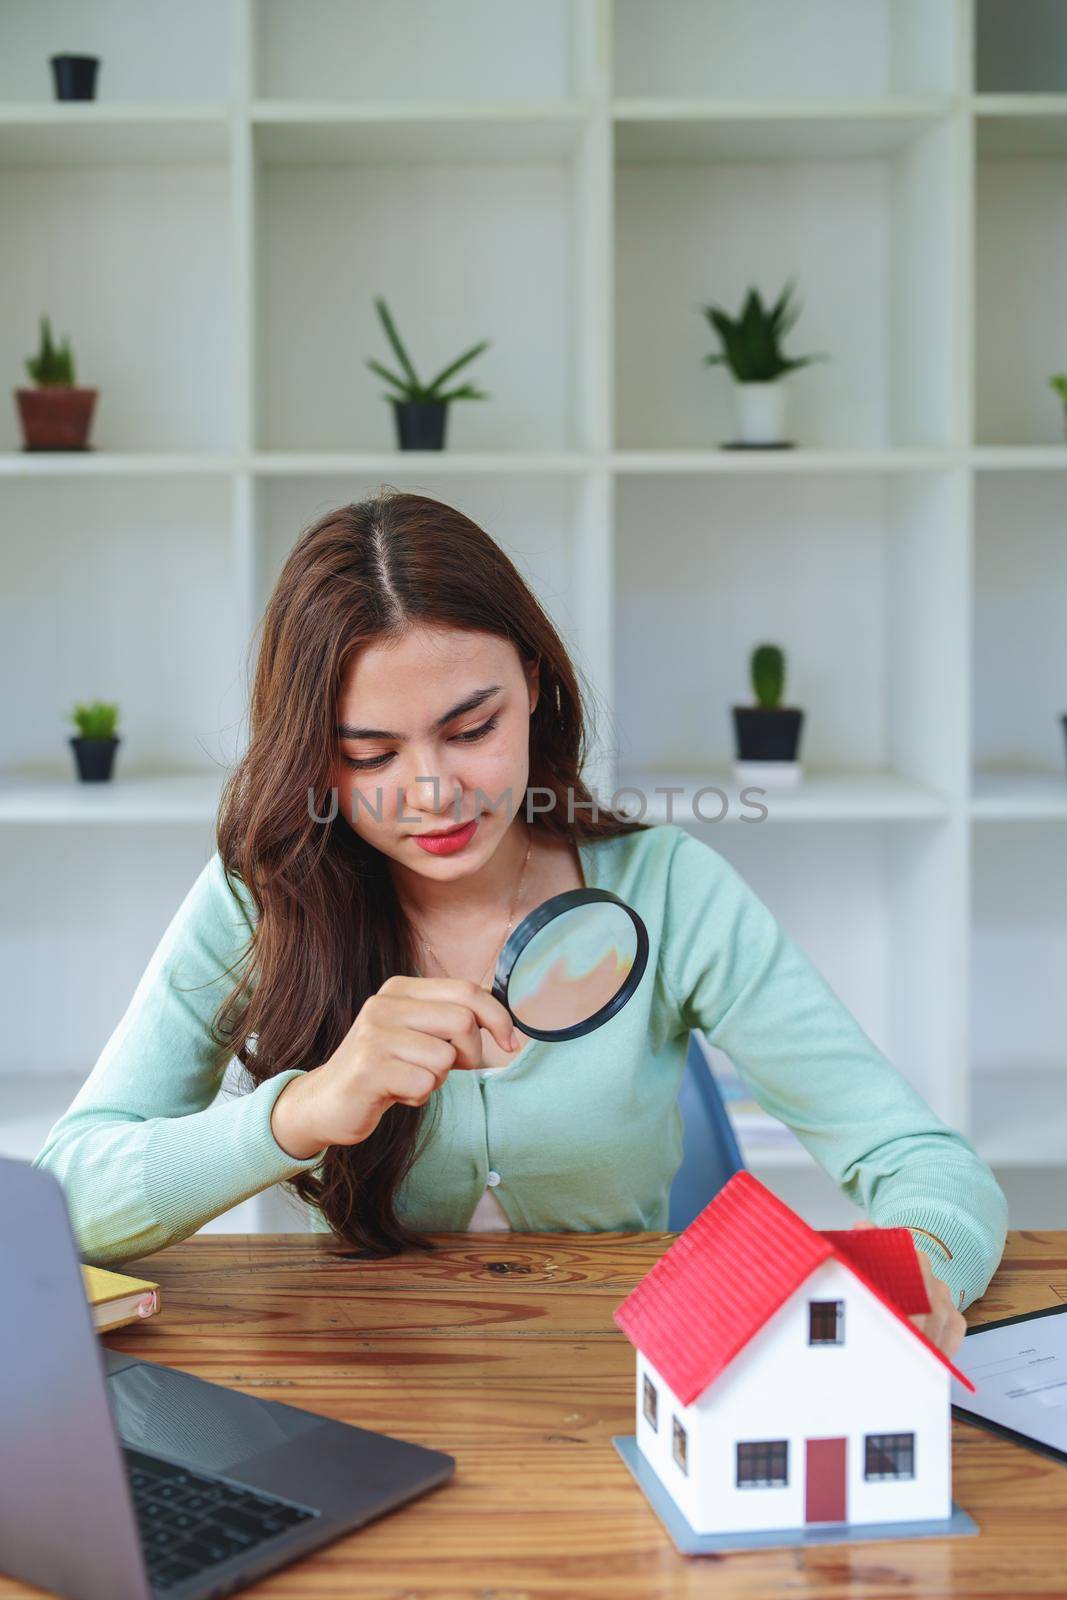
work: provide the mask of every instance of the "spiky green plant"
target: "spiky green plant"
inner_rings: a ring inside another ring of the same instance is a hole
[[[765,709],[775,709],[780,706],[784,690],[785,670],[784,652],[776,645],[764,644],[753,650],[750,663],[751,682],[759,706]]]
[[[460,399],[487,399],[489,395],[468,382],[446,392],[442,387],[458,370],[488,347],[490,341],[484,340],[476,344],[437,374],[428,384],[423,384],[419,378],[398,333],[383,297],[376,295],[374,303],[388,339],[404,373],[404,377],[399,377],[374,359],[368,359],[365,364],[396,388],[397,394],[382,395],[384,399],[406,402],[441,402]]]
[[[766,308],[757,288],[750,288],[739,318],[734,319],[718,306],[708,305],[702,309],[722,343],[722,352],[705,356],[707,364],[726,364],[738,382],[772,381],[789,371],[829,357],[823,354],[792,358],[784,356],[780,342],[795,323],[800,311],[790,300],[795,285],[791,282],[786,285],[774,307]]]
[[[119,711],[118,704],[96,700],[86,704],[77,703],[69,714],[69,719],[74,722],[82,739],[102,740],[114,737]]]
[[[50,319],[43,315],[40,319],[40,344],[37,356],[25,358],[25,366],[30,376],[38,386],[75,385],[75,367],[70,345],[69,336],[65,336],[62,345],[57,348],[53,343]]]
[[[1052,388],[1059,396],[1067,407],[1067,373],[1062,373],[1051,377],[1049,381]]]

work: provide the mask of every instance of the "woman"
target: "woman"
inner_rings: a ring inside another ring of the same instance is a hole
[[[424,1233],[493,1226],[532,1231],[665,1230],[670,1182],[682,1156],[678,1092],[690,1027],[698,1026],[731,1057],[763,1105],[782,1119],[875,1223],[913,1227],[933,1302],[923,1328],[950,1354],[963,1334],[958,1308],[983,1292],[1004,1246],[1005,1203],[993,1176],[967,1143],[943,1124],[885,1059],[746,883],[712,848],[673,823],[654,827],[594,812],[580,776],[585,738],[577,679],[558,634],[510,560],[461,512],[416,494],[385,494],[325,515],[293,547],[267,607],[252,692],[249,745],[223,791],[215,853],[181,905],[93,1072],[35,1160],[61,1178],[84,1257],[108,1265],[182,1239],[240,1200],[284,1180],[311,1205],[312,1223],[376,1255],[429,1245]],[[650,932],[649,966],[635,996],[606,1024],[574,1042],[524,1041],[487,985],[509,930],[546,897],[586,883],[610,888],[640,912]],[[230,1055],[241,1060],[255,1087],[236,1098],[215,1098]],[[450,846],[432,840],[463,825]]]

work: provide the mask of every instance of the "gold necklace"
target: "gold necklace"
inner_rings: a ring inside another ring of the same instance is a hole
[[[477,981],[480,986],[511,931],[532,848],[532,835],[528,842],[526,854],[516,890],[512,901],[510,914],[502,937],[490,958],[490,962]],[[444,964],[428,941],[419,934],[419,942],[427,953],[433,958],[443,970]]]

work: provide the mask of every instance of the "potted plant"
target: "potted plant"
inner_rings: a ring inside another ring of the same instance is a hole
[[[78,387],[75,382],[75,367],[68,336],[58,348],[54,345],[48,316],[40,318],[40,346],[37,356],[26,358],[26,369],[37,385],[35,389],[19,388],[15,392],[26,450],[85,451],[98,390],[94,388]]]
[[[785,679],[784,652],[774,644],[761,644],[753,650],[750,660],[750,676],[757,703],[753,706],[733,706],[733,717],[736,754],[735,773],[739,781],[784,786],[798,783],[801,774],[798,751],[804,718],[802,710],[781,705]]]
[[[110,779],[116,750],[120,740],[115,734],[119,705],[96,700],[88,704],[76,704],[69,716],[78,729],[78,735],[70,738],[77,764],[79,778],[83,781],[106,781]]]
[[[756,287],[750,288],[739,318],[733,319],[717,305],[704,306],[704,312],[721,341],[722,353],[706,355],[706,363],[728,365],[734,380],[733,395],[737,438],[727,447],[770,448],[788,447],[793,443],[785,437],[787,391],[782,381],[784,374],[827,356],[785,357],[780,343],[795,322],[800,310],[791,303],[793,284],[787,284],[774,307],[766,308]]]
[[[448,401],[462,399],[484,399],[490,397],[468,382],[448,391],[442,387],[459,369],[487,348],[490,341],[483,340],[452,362],[427,384],[421,382],[403,345],[383,297],[377,296],[375,305],[389,341],[405,375],[401,378],[371,358],[365,364],[395,387],[398,395],[382,395],[393,403],[399,448],[403,450],[436,450],[443,449]]]
[[[1064,414],[1063,414],[1065,433],[1067,433],[1067,373],[1054,375],[1049,381],[1052,388],[1058,395],[1064,407]]]
[[[62,101],[80,101],[93,100],[95,96],[97,73],[100,62],[98,57],[80,54],[62,53],[50,57],[56,98]]]

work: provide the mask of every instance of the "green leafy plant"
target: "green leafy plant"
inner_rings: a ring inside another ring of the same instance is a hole
[[[780,706],[784,690],[785,670],[784,652],[776,645],[764,644],[757,647],[752,653],[750,664],[751,681],[758,705],[765,709],[775,709]]]
[[[96,700],[86,704],[77,703],[69,714],[69,718],[76,726],[81,738],[93,740],[104,740],[114,737],[119,711],[119,705]]]
[[[457,371],[488,347],[490,340],[481,341],[448,365],[426,385],[420,380],[401,340],[383,297],[377,295],[374,302],[386,334],[405,376],[399,377],[377,361],[368,358],[366,364],[381,377],[394,386],[398,393],[381,396],[385,399],[412,403],[441,402],[460,399],[487,399],[489,395],[468,382],[446,392],[442,387]]]
[[[75,367],[70,345],[69,336],[65,336],[61,346],[56,347],[53,343],[49,317],[41,315],[40,324],[40,344],[37,356],[26,358],[25,365],[30,376],[38,386],[75,385]]]
[[[1050,385],[1067,407],[1067,373],[1058,374],[1050,378]]]
[[[702,308],[722,344],[722,352],[705,356],[707,364],[723,363],[728,366],[738,382],[761,382],[774,380],[789,371],[828,357],[824,354],[787,358],[781,350],[781,341],[796,322],[800,310],[790,301],[795,284],[788,282],[775,305],[769,308],[765,307],[758,289],[750,288],[739,317],[734,319],[718,306],[709,305]]]

